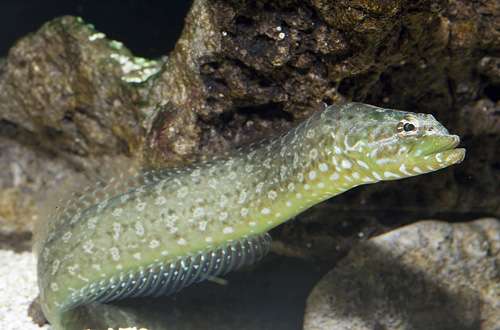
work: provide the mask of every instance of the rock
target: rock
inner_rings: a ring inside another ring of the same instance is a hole
[[[106,156],[136,153],[146,138],[142,122],[145,118],[138,108],[139,84],[158,71],[162,62],[147,60],[135,57],[119,42],[110,40],[81,19],[69,16],[65,16],[46,23],[36,32],[19,40],[10,50],[8,60],[0,63],[0,248],[12,247],[17,250],[29,249],[34,216],[33,211],[38,208],[50,189],[61,185],[66,177],[76,177],[76,169],[81,171],[82,167],[93,168]]]
[[[7,63],[0,72],[0,118],[18,126],[18,130],[25,130],[33,134],[35,138],[44,141],[50,150],[58,151],[62,149],[85,156],[115,153],[134,153],[143,141],[142,115],[138,108],[137,97],[131,90],[136,91],[139,83],[144,81],[159,70],[160,62],[136,58],[119,42],[107,39],[104,34],[95,30],[92,25],[87,24],[80,18],[65,16],[46,23],[34,34],[21,39],[10,49]]]
[[[334,329],[370,330],[377,329],[391,330],[402,329],[473,329],[492,330],[500,328],[500,221],[492,218],[466,223],[449,224],[437,221],[422,221],[371,239],[354,249],[316,285],[308,298],[304,324],[305,330]]]

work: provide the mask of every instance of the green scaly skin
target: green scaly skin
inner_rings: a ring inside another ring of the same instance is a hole
[[[123,272],[132,272],[145,269],[153,263],[191,254],[241,238],[264,233],[318,203],[359,185],[408,177],[430,172],[461,162],[465,155],[465,149],[454,149],[460,141],[458,136],[452,135],[430,115],[383,109],[359,103],[350,103],[321,109],[306,121],[264,147],[240,153],[227,159],[214,160],[190,169],[173,173],[168,177],[108,198],[102,198],[97,205],[72,201],[56,220],[60,222],[47,239],[42,238],[39,250],[38,275],[43,311],[55,330],[71,328],[71,315],[78,312],[78,297],[71,294],[89,285]]]

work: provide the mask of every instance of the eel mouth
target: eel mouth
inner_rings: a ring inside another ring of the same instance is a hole
[[[422,170],[427,171],[427,170],[431,171],[462,162],[464,159],[466,151],[462,148],[455,148],[460,142],[459,136],[455,135],[446,135],[442,136],[436,135],[438,136],[429,136],[412,148],[408,155],[409,157],[413,158],[413,162],[415,166],[424,166]]]

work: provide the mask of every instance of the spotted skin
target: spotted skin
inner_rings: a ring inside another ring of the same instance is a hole
[[[235,156],[220,158],[188,169],[175,171],[159,170],[155,177],[117,189],[122,181],[131,180],[123,177],[106,184],[115,187],[114,193],[108,193],[107,187],[94,187],[75,195],[54,219],[57,225],[39,244],[38,276],[42,307],[46,316],[56,330],[65,328],[61,320],[81,303],[77,293],[90,285],[97,288],[102,280],[125,273],[138,277],[153,264],[181,256],[195,256],[210,247],[215,247],[264,233],[317,203],[357,186],[384,180],[393,180],[434,171],[462,161],[465,155],[465,149],[454,149],[459,142],[459,137],[451,134],[430,115],[383,109],[359,103],[350,103],[321,109],[307,120],[265,146],[246,149]]]

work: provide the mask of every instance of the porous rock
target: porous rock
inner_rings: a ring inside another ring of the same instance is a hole
[[[466,223],[451,224],[438,221],[422,221],[371,239],[354,249],[316,285],[308,298],[304,324],[305,330],[336,329],[370,330],[377,329],[393,330],[406,329],[475,329],[492,330],[500,328],[500,318],[498,312],[500,308],[500,220],[489,218]]]

